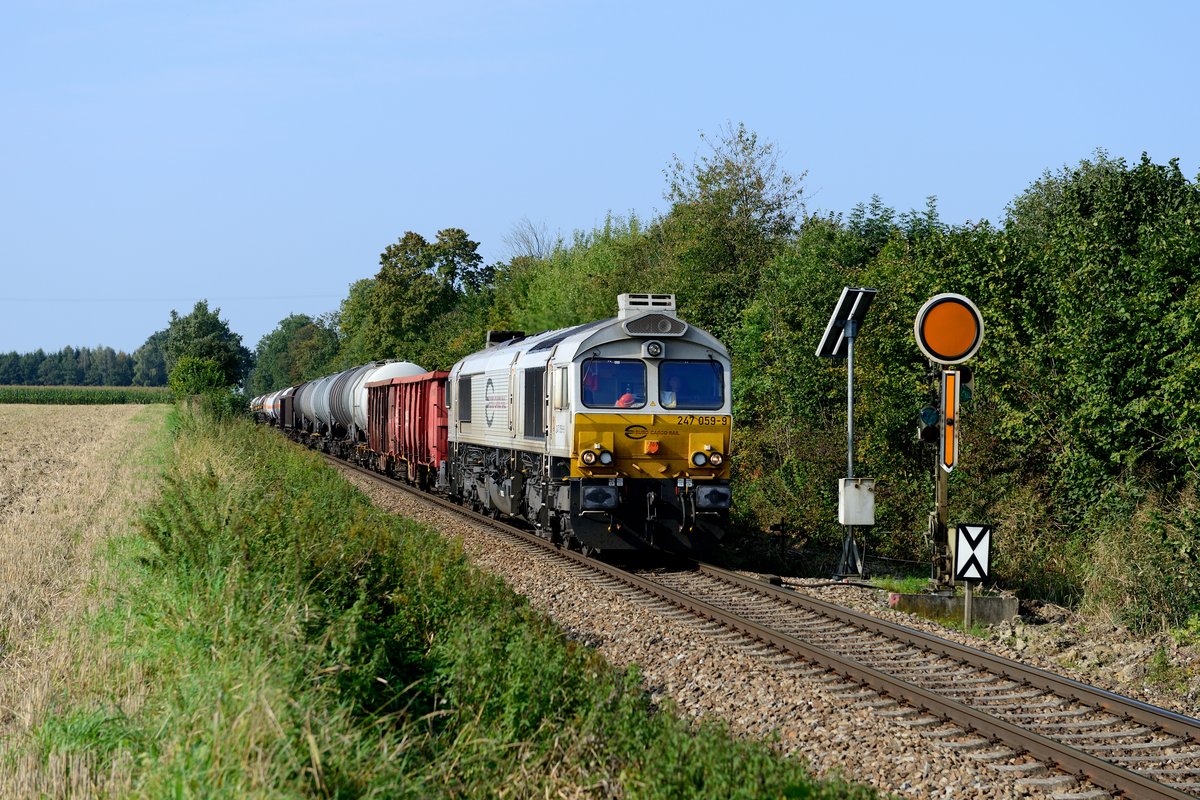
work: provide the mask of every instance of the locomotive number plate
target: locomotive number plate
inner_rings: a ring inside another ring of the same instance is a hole
[[[728,426],[730,423],[730,417],[726,416],[707,416],[685,415],[678,415],[676,425],[703,426]]]

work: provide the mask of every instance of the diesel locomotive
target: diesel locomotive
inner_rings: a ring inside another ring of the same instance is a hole
[[[695,552],[709,548],[726,530],[731,499],[729,467],[732,427],[730,361],[726,348],[716,338],[677,317],[674,295],[622,294],[615,318],[527,336],[517,331],[489,331],[486,349],[462,358],[449,371],[427,372],[409,362],[378,362],[254,399],[252,409],[258,418],[281,427],[300,442],[433,490],[485,513],[524,519],[543,535],[588,553],[642,550],[651,547]]]

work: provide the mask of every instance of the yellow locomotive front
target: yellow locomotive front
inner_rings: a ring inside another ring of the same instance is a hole
[[[571,531],[584,544],[633,535],[660,547],[701,551],[720,538],[727,527],[731,496],[729,480],[732,424],[729,359],[724,347],[710,335],[673,317],[673,298],[669,308],[636,317],[623,327],[626,337],[581,348],[574,361],[578,402],[571,420],[570,483],[572,487]]]

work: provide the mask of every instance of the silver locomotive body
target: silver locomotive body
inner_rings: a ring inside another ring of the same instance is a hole
[[[525,518],[544,534],[590,551],[637,550],[649,545],[693,551],[704,549],[722,536],[728,522],[731,427],[730,361],[725,347],[711,335],[677,318],[673,295],[620,295],[617,318],[529,336],[492,336],[488,349],[461,359],[450,371],[447,389],[450,423],[447,492],[483,511]]]

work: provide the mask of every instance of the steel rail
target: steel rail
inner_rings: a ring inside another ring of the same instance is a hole
[[[986,669],[1003,677],[1007,677],[1166,732],[1200,741],[1200,720],[1161,708],[1025,664],[950,641],[801,593],[785,589],[707,564],[698,566],[701,572],[726,582],[770,596],[783,601],[931,652]]]
[[[921,710],[936,714],[980,733],[1001,739],[1004,743],[1041,761],[1052,763],[1067,773],[1085,776],[1093,783],[1106,789],[1140,798],[1183,800],[1194,797],[1119,766],[1035,733],[1009,722],[859,663],[853,660],[782,633],[623,570],[603,570],[613,577],[643,589],[697,614],[730,627],[746,635],[807,659],[895,698],[901,699]]]
[[[1187,794],[1145,776],[946,697],[787,634],[775,630],[631,572],[566,549],[528,531],[516,528],[352,463],[322,453],[329,462],[353,470],[387,487],[398,489],[554,553],[592,571],[610,577],[747,636],[824,667],[840,675],[974,731],[999,740],[1010,747],[1117,794],[1152,800],[1195,800],[1195,795]],[[1139,722],[1197,739],[1199,721],[1025,665],[862,614],[846,608],[706,564],[698,564],[699,571],[742,588],[765,594],[848,624],[859,626],[918,648],[979,665],[996,665],[1002,676],[1025,681],[1024,674],[1040,682],[1030,684],[1059,694],[1062,686],[1066,696],[1084,702],[1093,697],[1112,713],[1137,713]]]

